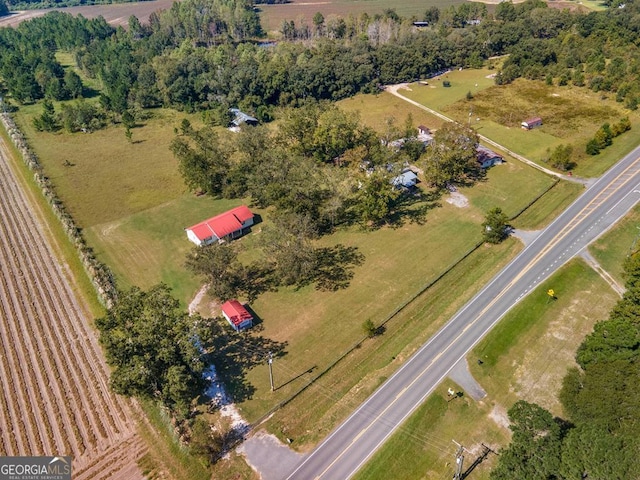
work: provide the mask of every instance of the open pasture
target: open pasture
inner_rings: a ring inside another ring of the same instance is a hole
[[[41,107],[36,105],[21,108],[16,116],[16,120],[39,156],[47,174],[56,185],[59,195],[78,224],[83,228],[116,220],[172,200],[184,194],[186,189],[180,176],[177,172],[177,162],[168,147],[174,136],[173,130],[185,116],[197,127],[198,117],[167,110],[154,110],[151,118],[132,129],[133,134],[131,144],[125,138],[124,127],[117,125],[86,134],[78,134],[36,132],[30,120],[41,112]]]
[[[363,265],[357,267],[349,288],[335,292],[316,291],[314,287],[286,288],[264,294],[250,306],[260,319],[256,329],[242,336],[242,343],[229,331],[228,342],[243,346],[232,360],[237,366],[221,365],[229,388],[248,421],[255,421],[360,342],[363,336],[362,323],[369,318],[377,325],[470,251],[481,240],[481,224],[486,210],[497,205],[513,216],[550,187],[553,179],[519,162],[510,160],[489,170],[486,178],[475,187],[459,189],[469,199],[469,207],[460,208],[428,195],[408,207],[401,221],[373,232],[352,226],[320,240],[320,246],[332,247],[337,244],[355,248],[366,257]],[[90,134],[40,134],[33,131],[30,120],[40,109],[33,106],[20,111],[20,120],[69,209],[80,218],[90,245],[114,271],[122,287],[138,285],[144,288],[162,280],[171,285],[180,301],[187,303],[199,288],[199,281],[184,270],[184,254],[192,247],[182,228],[241,203],[217,200],[186,193],[168,145],[183,114],[160,110],[133,131],[133,145],[127,142],[122,129],[116,126]],[[518,241],[510,240],[501,246],[481,248],[385,326],[386,334],[364,343],[317,383],[276,415],[268,428],[281,436],[285,430],[304,445],[317,440],[334,426],[337,420],[390,374],[416,348],[519,249]],[[361,111],[363,121],[381,131],[391,115],[400,129],[409,111],[415,124],[440,125],[428,114],[385,92],[375,96],[359,96],[341,103],[342,108]],[[277,391],[271,394],[263,349],[272,347],[281,352],[273,364]],[[238,242],[249,249],[258,237],[262,226],[258,223],[251,234]],[[269,223],[269,211],[258,213]],[[319,428],[307,432],[308,425],[315,425]],[[425,216],[415,215],[424,208]],[[66,159],[74,166],[64,167]]]
[[[318,292],[311,286],[300,289],[286,288],[264,294],[251,306],[262,322],[249,336],[255,339],[252,347],[268,341],[281,344],[287,354],[277,359],[280,386],[275,394],[271,394],[263,365],[259,363],[230,379],[231,388],[248,419],[253,421],[305,383],[314,372],[321,371],[362,338],[362,323],[369,318],[377,324],[469,251],[481,238],[481,223],[488,207],[500,206],[510,215],[514,215],[550,187],[553,179],[515,161],[489,169],[487,178],[474,187],[460,190],[470,200],[467,208],[454,207],[442,199],[425,198],[408,208],[427,211],[421,221],[412,221],[408,215],[399,223],[372,232],[355,227],[342,229],[320,241],[322,246],[342,245],[357,248],[365,257],[365,263],[357,268],[349,289],[333,292]],[[170,285],[181,302],[187,303],[199,288],[199,280],[183,269],[185,254],[192,246],[182,229],[240,203],[193,196],[185,191],[168,144],[182,115],[160,110],[141,127],[134,129],[134,139],[145,139],[142,144],[128,144],[121,128],[113,127],[90,134],[34,134],[33,144],[69,208],[81,217],[88,241],[98,256],[113,269],[121,287],[136,285],[145,288],[161,281]],[[399,128],[409,110],[415,122],[433,126],[432,118],[420,109],[407,108],[402,100],[383,92],[376,96],[358,96],[341,104],[363,112],[363,121],[377,127],[390,115],[396,115]],[[356,376],[343,372],[345,394],[362,378],[370,385],[371,358],[366,358],[358,368]],[[398,354],[417,336],[413,333],[393,339],[392,349]],[[493,266],[473,275],[483,275],[510,256],[512,249],[506,255],[482,261]],[[238,242],[249,247],[256,240],[262,227],[259,223],[251,234]],[[435,320],[429,315],[417,324],[421,332],[428,332]],[[30,127],[29,112],[22,111],[22,123]],[[63,161],[71,154],[74,167],[63,167]],[[320,406],[319,413],[327,410],[335,401]],[[269,221],[268,212],[260,212],[265,223]],[[298,407],[292,407],[296,417],[302,418]],[[89,195],[85,188],[94,188],[97,194]],[[82,146],[89,140],[98,142],[93,146]],[[111,160],[112,150],[118,153],[117,161]],[[140,145],[152,148],[150,153]],[[448,299],[446,307],[455,303]]]
[[[416,127],[419,125],[425,125],[431,128],[437,128],[444,122],[441,119],[386,92],[381,92],[377,94],[358,94],[353,97],[338,101],[337,105],[346,112],[350,112],[357,113],[364,124],[379,132],[385,132],[389,127],[389,122],[394,127],[399,129],[403,128],[408,115],[410,114]]]
[[[111,267],[121,288],[128,288],[134,285],[146,289],[162,281],[171,287],[175,296],[186,304],[195,294],[200,287],[200,280],[185,269],[183,264],[188,251],[196,246],[187,239],[185,228],[237,206],[241,204],[242,200],[214,200],[205,196],[198,197],[189,192],[175,199],[149,209],[112,221],[95,225],[85,231],[89,244],[93,245],[97,256]],[[252,230],[259,231],[262,225],[255,225]],[[245,243],[246,239],[240,241]]]
[[[550,151],[560,144],[573,145],[573,159],[577,164],[574,173],[586,177],[599,175],[637,144],[640,137],[638,114],[627,110],[610,98],[606,98],[585,88],[570,86],[548,86],[544,82],[519,79],[509,85],[497,86],[489,82],[484,70],[451,71],[447,76],[452,86],[448,88],[443,86],[441,81],[430,81],[428,86],[417,83],[398,91],[403,95],[424,105],[433,108],[462,123],[468,123],[481,134],[532,160],[543,164]],[[614,139],[614,144],[595,156],[588,156],[585,151],[586,143],[604,122],[614,123],[626,116],[630,118],[633,127],[630,131]],[[539,115],[543,120],[543,126],[527,131],[519,127],[522,120]],[[467,91],[474,97],[467,99]]]

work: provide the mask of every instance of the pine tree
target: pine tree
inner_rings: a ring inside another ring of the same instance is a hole
[[[56,130],[59,128],[58,123],[56,117],[54,105],[50,99],[45,98],[43,102],[43,112],[39,117],[35,117],[33,121],[33,125],[37,130],[51,132]]]

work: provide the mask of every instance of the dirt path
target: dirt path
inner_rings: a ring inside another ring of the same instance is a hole
[[[621,298],[624,295],[625,287],[619,284],[599,263],[589,252],[587,249],[583,249],[580,253],[580,255],[610,286]]]
[[[554,176],[572,182],[581,184],[587,187],[591,185],[595,179],[586,179],[574,176],[564,175],[544,167],[518,154],[482,135],[477,135],[481,140],[486,143],[501,150],[516,159],[549,175]],[[453,122],[454,120],[438,112],[402,95],[399,91],[401,89],[408,89],[408,84],[402,83],[403,84],[389,85],[385,87],[385,91],[445,121],[449,122]]]
[[[72,455],[74,479],[143,478],[136,461],[145,453],[145,446],[136,433],[132,410],[134,406],[124,399],[114,395],[108,390],[108,370],[85,308],[74,293],[71,282],[47,241],[47,233],[34,214],[34,208],[26,197],[9,165],[6,146],[0,138],[0,426],[0,455]]]

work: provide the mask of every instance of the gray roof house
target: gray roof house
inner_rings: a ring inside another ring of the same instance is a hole
[[[237,108],[230,108],[229,111],[233,117],[231,124],[232,128],[235,127],[239,127],[244,124],[255,126],[259,123],[257,119],[243,112]]]
[[[488,168],[496,164],[500,164],[504,161],[503,157],[498,154],[490,149],[479,144],[476,148],[476,157],[478,162],[482,168]]]
[[[402,171],[400,175],[397,176],[392,179],[392,183],[395,187],[400,188],[411,188],[415,186],[418,180],[417,176],[414,172],[407,168]]]

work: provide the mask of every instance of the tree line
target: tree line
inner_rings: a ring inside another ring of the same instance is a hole
[[[529,11],[526,30],[523,26],[513,34],[525,34],[520,42],[513,44],[509,49],[510,56],[496,78],[497,83],[508,83],[519,77],[537,80],[546,79],[548,83],[555,83],[562,86],[570,83],[580,87],[585,86],[596,92],[613,93],[617,101],[625,104],[627,108],[635,110],[640,100],[640,84],[637,79],[640,68],[640,53],[637,42],[638,34],[637,18],[640,8],[636,2],[625,2],[602,12],[579,14],[537,7]],[[517,7],[508,2],[502,2],[496,8],[496,20],[510,23],[517,15]]]
[[[419,79],[452,66],[478,66],[490,56],[512,53],[496,81],[507,82],[519,76],[543,77],[549,72],[560,81],[583,81],[604,88],[621,89],[621,101],[635,94],[634,70],[636,50],[632,37],[635,6],[630,2],[625,8],[585,15],[549,8],[540,0],[528,0],[522,4],[500,3],[493,18],[479,7],[459,7],[436,13],[432,8],[424,14],[434,23],[431,28],[416,30],[409,19],[400,18],[392,9],[380,15],[337,18],[315,17],[313,42],[282,41],[266,48],[255,41],[262,33],[258,16],[249,0],[187,0],[175,4],[168,10],[151,14],[148,24],[142,25],[136,17],[130,18],[128,30],[110,27],[102,19],[88,20],[56,12],[23,23],[15,29],[0,29],[0,45],[13,53],[1,59],[0,74],[9,93],[19,102],[28,103],[47,96],[54,97],[60,89],[48,86],[44,80],[62,82],[61,69],[54,56],[56,50],[72,51],[77,65],[87,76],[99,80],[102,87],[101,100],[106,109],[120,113],[136,104],[143,108],[162,106],[192,111],[213,109],[222,104],[237,106],[265,119],[273,105],[295,105],[307,98],[336,100],[362,92],[376,92],[378,85]],[[600,64],[592,56],[603,58],[604,52],[613,51],[619,59],[594,70],[583,66]],[[611,42],[615,48],[602,49],[604,31],[617,31]],[[285,38],[298,38],[300,25],[293,24],[293,35],[283,31]],[[46,73],[37,81],[35,70]]]
[[[19,27],[0,29],[0,46],[11,53],[0,58],[0,73],[5,88],[16,101],[26,104],[44,97],[67,98],[62,70],[54,55],[56,50],[72,51],[78,68],[102,84],[101,102],[105,109],[119,114],[135,105],[144,108],[163,106],[191,111],[215,109],[220,106],[238,106],[265,121],[274,105],[296,105],[308,98],[336,100],[362,92],[376,92],[378,85],[415,80],[453,66],[480,66],[488,56],[510,54],[496,77],[496,83],[508,83],[519,77],[550,80],[560,85],[573,84],[612,93],[629,108],[636,108],[640,90],[637,78],[639,58],[635,18],[639,9],[632,1],[619,8],[585,14],[550,8],[541,0],[528,0],[522,4],[500,3],[492,17],[480,7],[452,7],[442,11],[431,8],[424,15],[433,26],[416,31],[411,21],[390,10],[376,16],[314,17],[314,23],[301,33],[302,24],[283,23],[284,39],[311,38],[312,42],[282,41],[266,48],[255,41],[262,35],[259,19],[249,0],[189,0],[175,3],[169,10],[152,14],[147,25],[131,16],[128,30],[110,27],[103,19],[89,20],[57,12],[22,23]]]
[[[94,5],[118,3],[127,3],[139,0],[1,0],[6,2],[12,10],[42,9],[60,7],[68,7],[86,5]]]
[[[500,453],[498,464],[491,474],[493,480],[517,478],[534,480],[629,479],[636,478],[640,468],[640,461],[637,454],[640,448],[640,344],[640,252],[636,251],[625,260],[626,291],[611,311],[608,319],[598,323],[578,348],[575,358],[578,366],[569,370],[563,381],[559,397],[567,418],[555,418],[546,410],[535,404],[519,401],[508,411],[513,435],[511,445]]]

